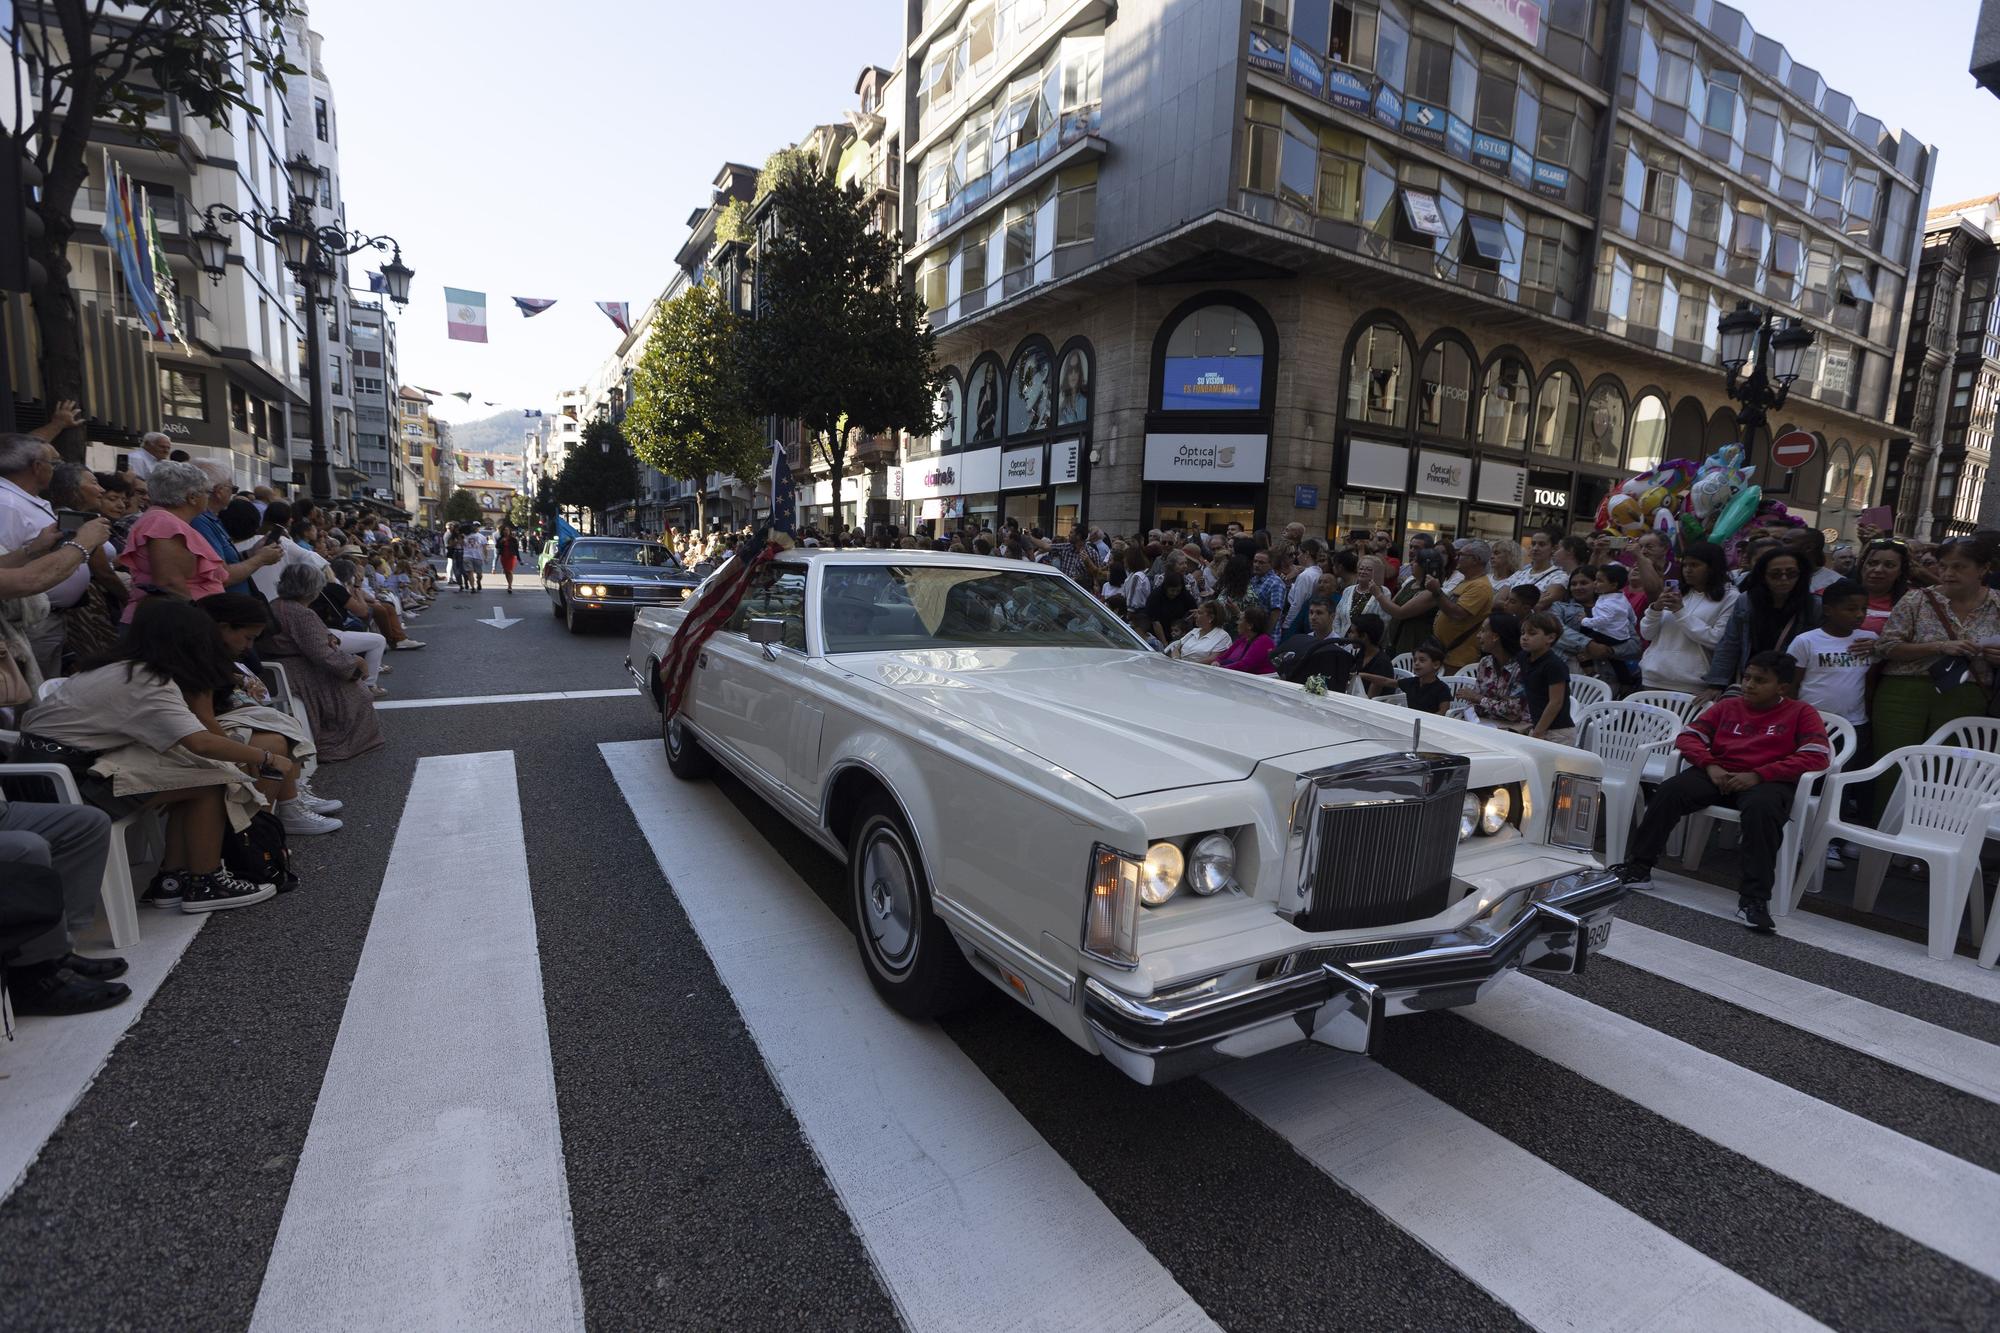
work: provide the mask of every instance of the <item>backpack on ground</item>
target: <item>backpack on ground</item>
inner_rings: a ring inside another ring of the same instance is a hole
[[[291,880],[289,849],[283,823],[269,810],[259,810],[244,829],[230,831],[224,840],[224,864],[229,871],[252,884],[272,884],[282,888],[287,887]]]

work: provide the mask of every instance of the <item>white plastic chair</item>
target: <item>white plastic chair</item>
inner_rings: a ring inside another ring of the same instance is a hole
[[[1392,665],[1392,670],[1394,675],[1397,680],[1403,680],[1414,679],[1416,674],[1413,670],[1402,667]]]
[[[1680,716],[1684,724],[1691,725],[1706,707],[1693,695],[1682,691],[1642,689],[1627,695],[1624,701],[1668,709]],[[1674,775],[1680,767],[1679,757],[1670,751],[1648,761],[1643,777],[1644,782],[1656,784]]]
[[[1867,768],[1834,776],[1823,788],[1824,814],[1801,855],[1802,879],[1807,888],[1823,874],[1825,849],[1835,837],[1859,847],[1895,852],[1925,861],[1929,869],[1929,957],[1945,960],[1954,954],[1958,928],[1979,871],[1979,854],[1991,824],[2000,811],[2000,756],[1961,748],[1915,746],[1896,749]],[[1880,830],[1844,821],[1838,814],[1843,788],[1897,769],[1904,798],[1900,824]],[[1991,967],[2000,939],[1982,943],[1981,965]],[[1864,911],[1872,909],[1875,894],[1858,888],[1855,906]],[[1980,934],[1983,902],[1973,920],[1975,935]]]
[[[1811,838],[1830,810],[1838,807],[1828,799],[1815,799],[1819,789],[1853,757],[1857,741],[1854,727],[1843,718],[1821,712],[1833,753],[1827,769],[1802,776],[1796,786],[1791,812],[1785,824],[1774,876],[1771,910],[1774,916],[1786,915],[1795,908],[1804,888],[1798,872],[1798,846]],[[1725,805],[1712,805],[1688,816],[1682,862],[1691,870],[1699,866],[1716,819],[1740,825],[1740,812]]]
[[[1387,707],[1407,709],[1410,705],[1407,697],[1402,691],[1395,691],[1390,693],[1378,696],[1372,696],[1370,701]]]
[[[1391,663],[1392,667],[1399,675],[1414,676],[1414,654],[1410,652],[1404,652],[1393,656]]]
[[[1642,777],[1647,761],[1655,755],[1670,752],[1684,722],[1670,710],[1626,700],[1595,702],[1575,715],[1578,729],[1578,747],[1599,755],[1606,763],[1601,787],[1605,808],[1606,865],[1615,865],[1624,860],[1634,819],[1642,794]]]
[[[1578,718],[1579,710],[1611,701],[1613,697],[1611,687],[1602,680],[1572,671],[1568,683],[1572,718]]]
[[[141,810],[113,822],[100,891],[105,916],[114,948],[125,949],[135,946],[140,940],[136,897],[127,852],[126,834],[137,820],[151,813]],[[0,782],[10,779],[36,779],[45,781],[55,789],[55,803],[85,805],[69,768],[57,763],[0,763]]]

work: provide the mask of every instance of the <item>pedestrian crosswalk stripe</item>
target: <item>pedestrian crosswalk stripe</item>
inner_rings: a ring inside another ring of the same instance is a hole
[[[1822,986],[1622,920],[1603,949],[1604,955],[1944,1084],[1994,1102],[2000,1102],[2000,1054],[1992,1045]]]
[[[1214,1327],[1203,1311],[953,1042],[933,1025],[906,1022],[882,1004],[868,984],[849,933],[811,894],[773,848],[750,830],[716,786],[673,780],[657,741],[603,744],[610,771],[862,1239],[906,1323],[915,1331],[1049,1327],[1172,1331]]]
[[[1834,1106],[1550,985],[1517,976],[1496,987],[1466,1013],[1474,1022],[1604,1088],[1991,1277],[2000,1279],[2000,1175]]]
[[[1366,1058],[1308,1045],[1218,1070],[1208,1080],[1314,1163],[1537,1328],[1817,1328],[1817,1321],[1473,1119]],[[1591,1281],[1550,1282],[1549,1272],[1592,1273]]]
[[[1977,968],[1961,957],[1932,960],[1923,944],[1800,909],[1778,921],[1779,936],[1989,1001],[2000,1004],[2000,971]],[[1734,919],[1736,892],[1656,870],[1649,896],[1721,918]]]
[[[420,759],[257,1302],[252,1329],[271,1333],[363,1328],[473,1328],[538,1333],[583,1327],[582,1295],[572,1231],[514,758],[504,751]]]

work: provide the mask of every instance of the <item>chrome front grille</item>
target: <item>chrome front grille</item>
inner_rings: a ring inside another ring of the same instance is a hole
[[[1357,762],[1306,775],[1295,816],[1297,890],[1301,905],[1294,922],[1308,930],[1346,930],[1396,924],[1433,916],[1447,907],[1469,765],[1461,755],[1401,754]]]

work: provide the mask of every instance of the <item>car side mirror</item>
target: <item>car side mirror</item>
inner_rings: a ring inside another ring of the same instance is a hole
[[[783,644],[785,633],[784,619],[772,617],[758,617],[749,620],[747,628],[750,641],[763,647],[766,660],[777,660],[776,646]]]

